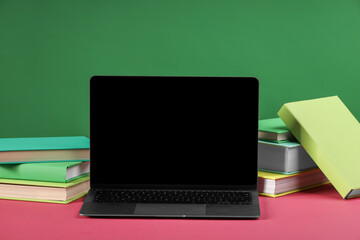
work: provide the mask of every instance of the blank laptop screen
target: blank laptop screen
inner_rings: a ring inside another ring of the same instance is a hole
[[[122,185],[126,186],[139,185],[151,186],[164,185],[168,186],[177,185],[190,186],[197,185],[205,187],[235,185],[255,185],[257,181],[257,143],[258,121],[258,81],[254,78],[188,77],[106,77],[96,76],[91,79],[90,96],[91,173],[92,185]]]

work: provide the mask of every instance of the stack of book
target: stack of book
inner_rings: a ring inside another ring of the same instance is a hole
[[[258,161],[258,188],[259,194],[272,197],[277,197],[314,187],[328,183],[328,180],[304,149],[295,139],[289,130],[280,118],[259,120]]]
[[[39,138],[4,138],[0,139],[0,199],[7,199],[31,201],[59,203],[68,203],[77,199],[85,195],[89,189],[89,176],[90,164],[89,139],[85,137],[41,137]]]

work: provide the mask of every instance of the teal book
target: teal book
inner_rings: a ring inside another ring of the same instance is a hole
[[[283,121],[279,118],[271,118],[273,119],[269,119],[259,120],[259,124],[258,137],[261,140],[275,142],[286,142],[292,140],[294,140],[294,137]]]
[[[26,138],[0,138],[0,164],[28,163],[41,162],[51,162],[84,161],[89,161],[90,157],[90,150],[89,152],[90,143],[88,138],[81,136],[74,137],[48,137]]]
[[[84,176],[89,174],[90,168],[90,162],[55,162],[53,163],[38,163],[8,164],[4,164],[0,165],[0,178],[11,179],[25,180],[40,181],[52,182],[65,183]]]

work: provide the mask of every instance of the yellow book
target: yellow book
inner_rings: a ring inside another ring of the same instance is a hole
[[[273,197],[277,197],[300,191],[322,185],[328,183],[328,180],[320,170],[321,169],[316,168],[311,170],[306,171],[288,175],[281,174],[262,171],[258,171],[258,191],[260,195],[268,196]]]
[[[305,190],[313,188],[327,184],[331,183],[327,181],[327,182],[322,183],[314,185],[313,185],[306,187],[290,191],[277,194],[273,194],[263,193],[259,192],[259,195],[263,196],[272,197],[274,198],[290,194]]]
[[[283,106],[278,113],[279,116],[318,166],[344,199],[360,196],[360,126],[358,121],[337,96],[288,103]]]

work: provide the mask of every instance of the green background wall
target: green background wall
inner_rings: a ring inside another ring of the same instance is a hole
[[[124,0],[110,1],[0,0],[0,137],[89,135],[88,82],[91,75],[175,75],[208,76],[256,76],[260,81],[260,119],[274,117],[284,102],[338,95],[358,119],[360,119],[360,106],[358,97],[360,82],[360,0],[303,0],[299,1],[279,0],[251,0],[217,1],[183,0],[179,1]],[[239,89],[239,94],[246,94],[246,89]]]

